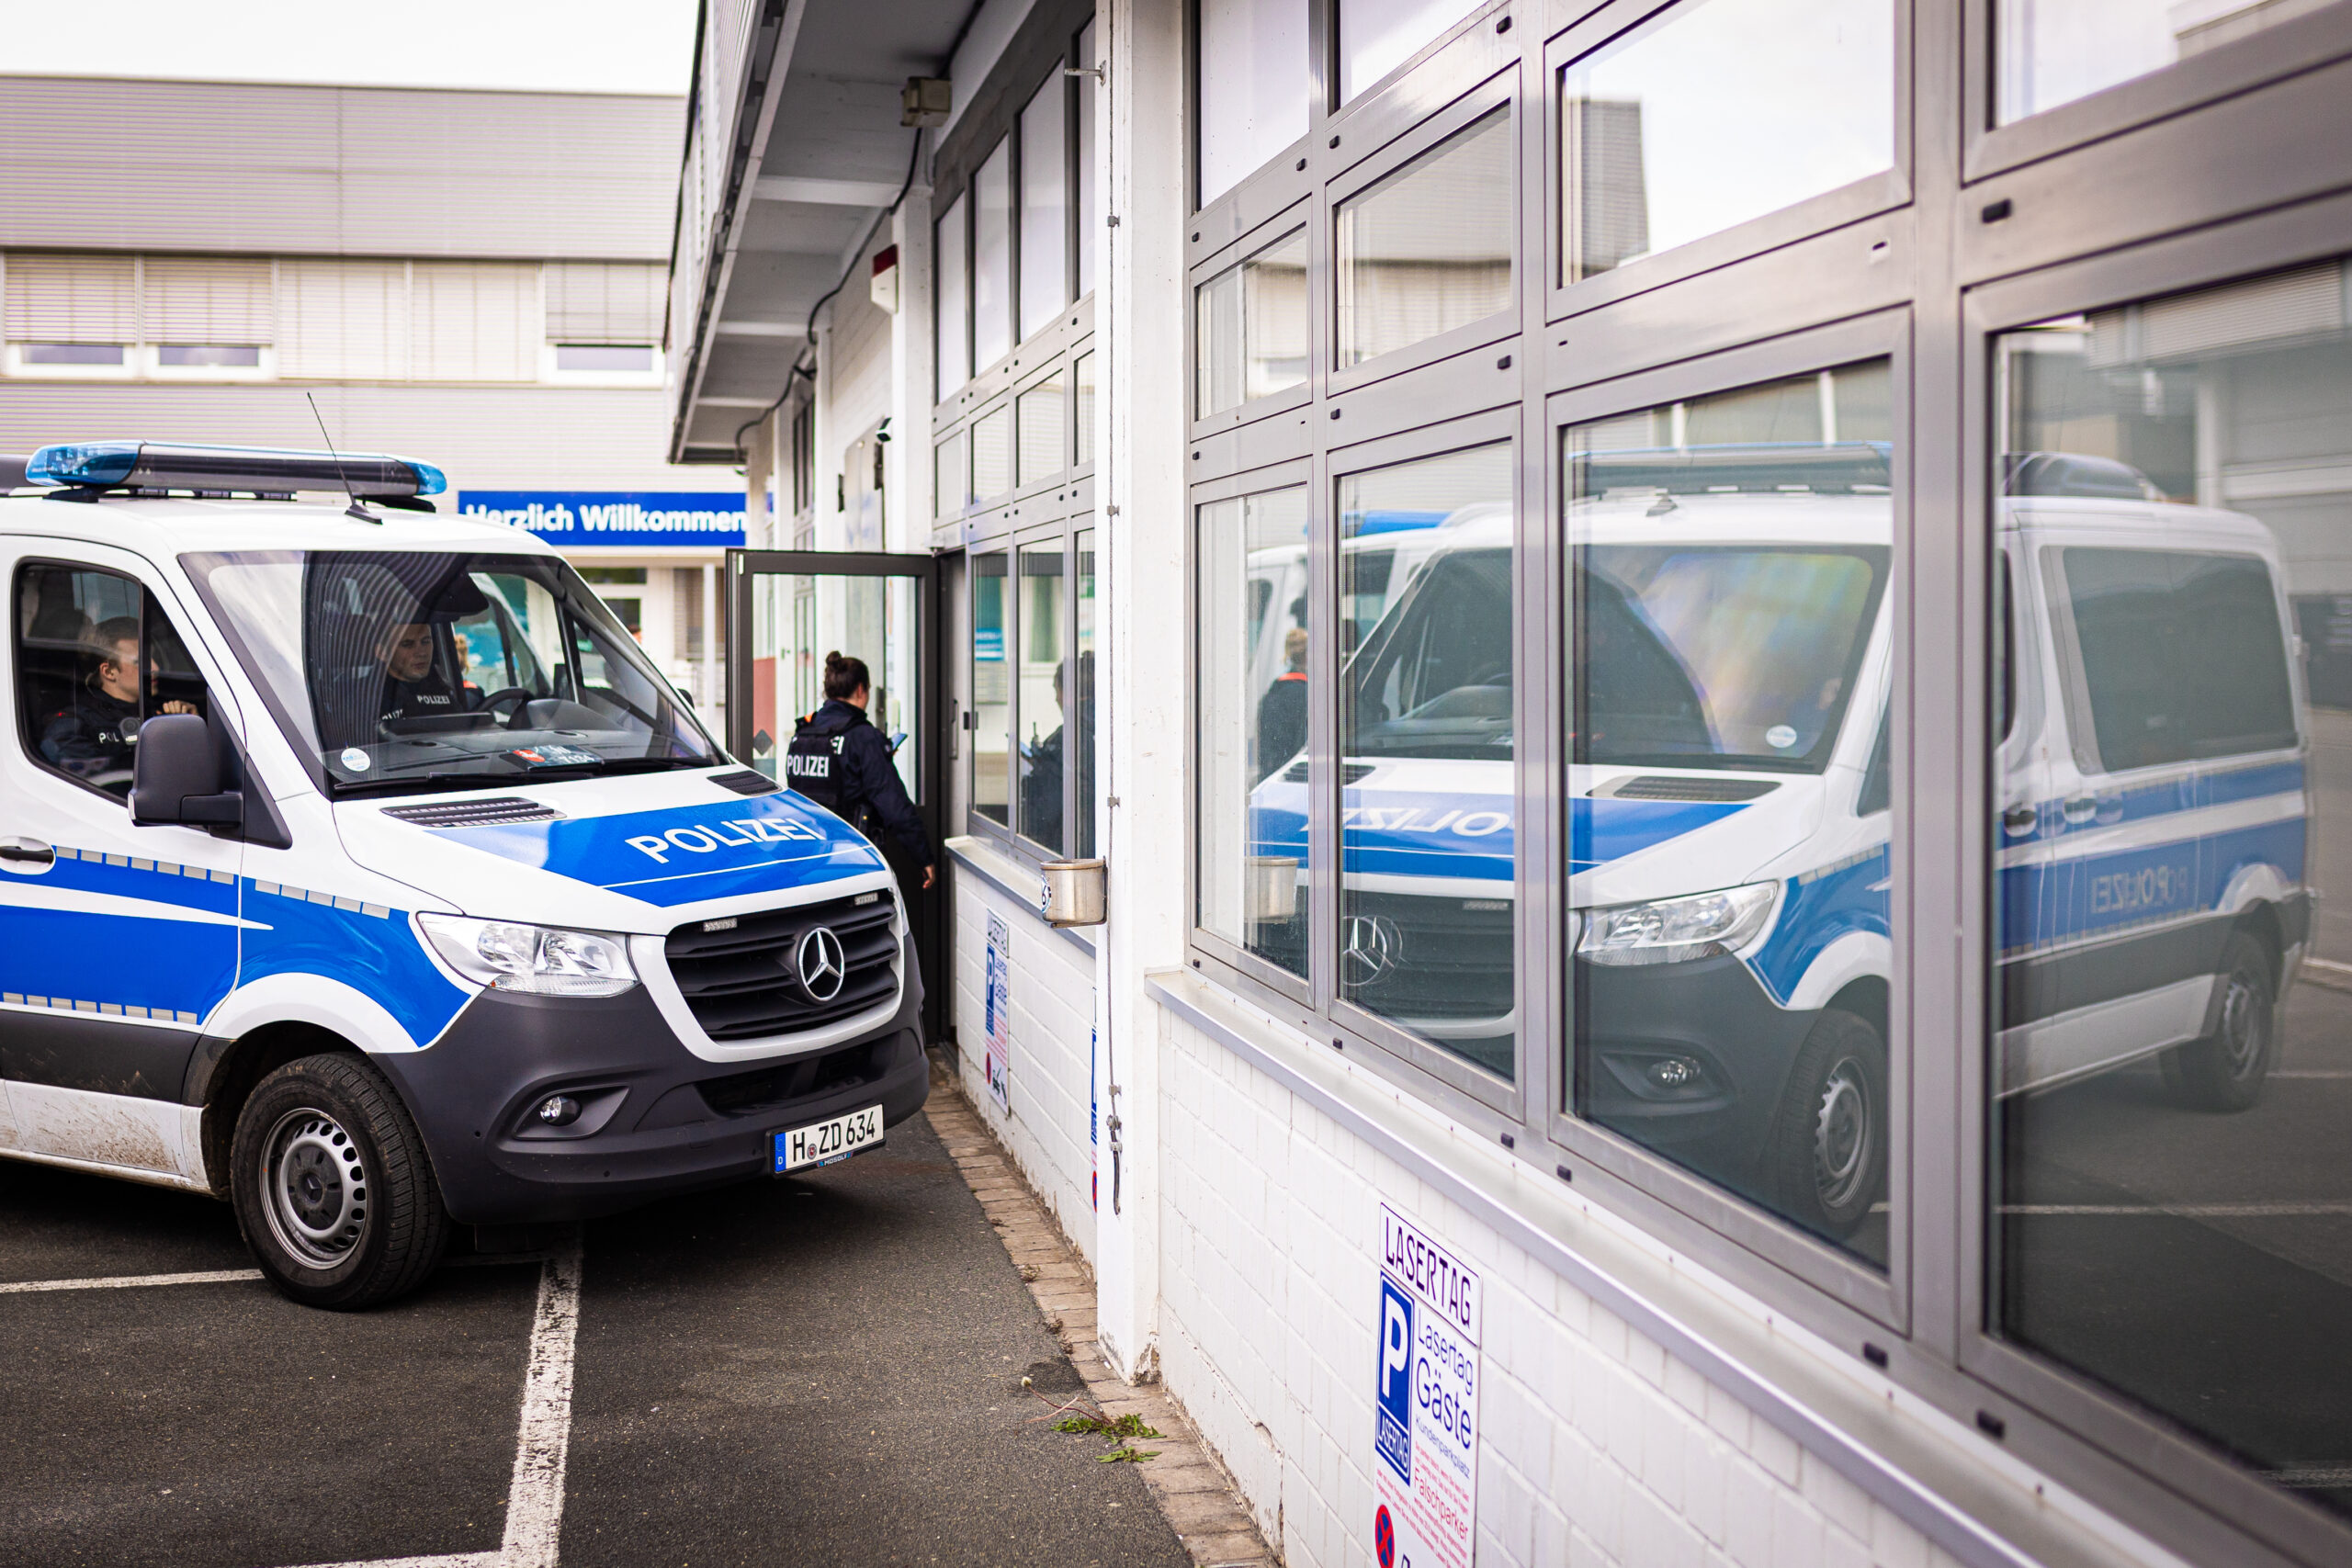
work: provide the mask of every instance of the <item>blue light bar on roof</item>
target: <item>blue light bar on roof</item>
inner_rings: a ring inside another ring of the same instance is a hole
[[[352,493],[364,500],[438,495],[447,489],[445,474],[432,465],[387,455],[216,446],[193,446],[134,441],[106,441],[47,446],[34,453],[26,466],[29,483],[87,489],[141,488],[274,493],[304,491]]]

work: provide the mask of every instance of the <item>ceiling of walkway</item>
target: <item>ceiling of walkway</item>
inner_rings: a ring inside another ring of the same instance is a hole
[[[902,87],[910,77],[946,75],[948,58],[973,7],[973,0],[808,0],[793,28],[790,6],[776,44],[775,113],[768,133],[755,153],[727,243],[732,253],[712,303],[697,321],[673,321],[673,339],[684,371],[695,346],[675,443],[684,460],[739,462],[736,432],[778,397],[801,351],[811,309],[842,277],[858,243],[906,182],[919,133],[900,126]]]

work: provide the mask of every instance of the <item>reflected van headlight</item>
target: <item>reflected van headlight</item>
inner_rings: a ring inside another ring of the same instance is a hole
[[[573,998],[597,998],[619,995],[638,984],[621,936],[422,912],[414,918],[435,950],[449,966],[469,978],[505,991]]]
[[[1576,949],[1580,957],[1593,964],[1623,966],[1669,964],[1721,955],[1736,950],[1761,931],[1772,909],[1779,884],[1767,882],[1663,900],[1583,910],[1582,931]]]

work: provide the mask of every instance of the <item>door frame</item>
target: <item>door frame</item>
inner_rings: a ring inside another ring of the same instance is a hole
[[[916,805],[942,866],[937,885],[911,915],[919,959],[927,981],[922,1012],[926,1043],[938,1043],[953,1058],[954,1045],[945,1030],[947,887],[944,868],[947,806],[945,768],[947,690],[939,621],[938,561],[933,555],[864,551],[787,550],[731,547],[725,552],[728,613],[725,630],[728,752],[752,767],[752,688],[753,579],[763,574],[915,579],[914,640],[915,716],[909,732],[919,738]],[[775,753],[780,757],[789,737],[778,736]]]

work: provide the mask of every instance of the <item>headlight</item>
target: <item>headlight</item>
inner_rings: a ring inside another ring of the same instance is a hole
[[[444,961],[465,976],[503,990],[541,995],[592,998],[619,995],[638,984],[621,936],[428,913],[415,917],[425,936]]]
[[[1720,955],[1736,950],[1761,931],[1773,907],[1778,884],[1767,882],[1670,899],[1585,910],[1577,953],[1589,963],[1622,966],[1668,964]]]

